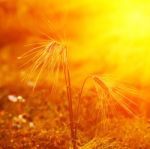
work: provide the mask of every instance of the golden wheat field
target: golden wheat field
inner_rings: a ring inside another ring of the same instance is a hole
[[[150,0],[79,0],[73,1],[67,0],[0,0],[0,149],[150,149],[150,8]]]

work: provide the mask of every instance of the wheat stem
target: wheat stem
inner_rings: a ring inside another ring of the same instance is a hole
[[[71,82],[69,69],[68,65],[67,54],[67,49],[66,47],[64,53],[63,51],[64,55],[63,57],[64,59],[64,64],[63,62],[64,67],[64,71],[65,81],[67,93],[68,103],[69,116],[70,126],[71,134],[73,149],[77,149],[76,144],[75,128],[74,121],[73,105],[72,104],[72,95]]]
[[[76,113],[76,117],[75,130],[75,136],[77,139],[77,131],[78,127],[77,126],[79,122],[79,113],[81,100],[84,87],[88,79],[91,78],[91,75],[90,75],[85,78],[81,87],[81,89],[78,96],[78,99]]]

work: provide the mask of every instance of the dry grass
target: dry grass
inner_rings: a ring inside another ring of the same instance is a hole
[[[0,88],[0,103],[1,107],[0,128],[0,146],[4,148],[37,148],[66,149],[70,148],[70,143],[69,143],[71,139],[69,134],[70,130],[68,120],[67,104],[66,97],[64,97],[64,91],[60,91],[59,97],[56,96],[55,99],[56,103],[52,103],[51,98],[51,94],[49,94],[48,86],[43,84],[39,84],[36,89],[33,95],[28,95],[31,91],[31,86],[24,86],[23,84],[19,84],[13,85],[17,82],[15,81]],[[108,128],[104,130],[102,129],[100,120],[96,126],[95,122],[95,118],[96,116],[94,112],[95,108],[95,101],[97,101],[97,95],[96,91],[92,89],[88,89],[86,94],[86,87],[82,96],[82,101],[80,105],[80,122],[78,125],[78,137],[77,142],[78,148],[85,149],[94,149],[98,148],[115,149],[149,149],[150,135],[150,125],[149,121],[145,120],[141,118],[128,118],[122,115],[123,116],[112,118],[110,119]],[[25,102],[21,106],[23,107],[18,112],[18,103],[13,103],[9,101],[7,96],[11,94],[20,95],[25,98]],[[23,113],[27,114],[25,118],[26,122],[19,121],[19,125],[15,120],[20,114],[23,115]],[[34,127],[30,127],[29,124],[31,121],[34,125]],[[72,94],[79,94],[73,90]],[[95,128],[96,127],[97,133],[95,136]]]

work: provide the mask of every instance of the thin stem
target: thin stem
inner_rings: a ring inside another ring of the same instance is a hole
[[[72,95],[71,82],[69,69],[68,65],[67,56],[67,48],[64,49],[66,50],[62,53],[64,53],[64,58],[63,56],[64,60],[64,64],[63,62],[64,68],[64,72],[66,87],[67,92],[68,104],[69,116],[70,126],[71,134],[73,149],[77,149],[76,144],[75,128],[74,121],[73,107],[72,102]]]
[[[90,75],[85,78],[80,91],[79,93],[78,100],[76,113],[76,117],[75,130],[75,136],[77,139],[77,128],[78,130],[77,126],[79,122],[79,113],[81,100],[84,87],[88,79],[91,78],[91,75]]]

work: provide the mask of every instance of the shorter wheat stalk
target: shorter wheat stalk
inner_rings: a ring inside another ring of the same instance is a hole
[[[110,104],[111,101],[116,102],[120,105],[129,113],[135,116],[133,112],[130,109],[127,104],[122,98],[124,98],[129,101],[132,102],[129,98],[124,95],[121,91],[122,88],[116,87],[112,85],[112,86],[107,85],[105,81],[101,79],[98,75],[90,75],[86,77],[85,80],[84,80],[79,93],[77,106],[76,113],[76,119],[75,132],[75,136],[77,136],[77,129],[78,131],[77,125],[78,125],[80,120],[79,117],[80,108],[81,104],[83,91],[86,84],[89,79],[92,79],[95,85],[95,88],[97,93],[98,99],[97,103],[100,113],[99,113],[101,117],[102,127],[104,130],[107,127],[106,122],[106,121],[108,118],[108,112],[109,112],[113,109],[109,109]],[[98,122],[98,119],[96,121],[96,126]],[[96,134],[96,130],[95,128],[95,132]],[[110,108],[115,108],[113,107],[112,107]],[[98,118],[98,114],[97,117]]]

